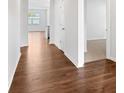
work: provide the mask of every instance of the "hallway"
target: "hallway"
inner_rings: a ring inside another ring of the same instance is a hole
[[[65,57],[63,52],[58,49],[53,45],[49,45],[46,39],[45,38],[44,32],[30,32],[29,35],[29,47],[25,47],[21,49],[22,54],[12,83],[9,93],[115,93],[115,83],[116,77],[115,73],[116,69],[115,67],[115,63],[110,61],[111,60],[103,60],[95,62],[87,63],[85,64],[83,68],[78,69],[71,63],[69,59]]]

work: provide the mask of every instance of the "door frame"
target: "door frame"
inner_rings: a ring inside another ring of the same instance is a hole
[[[110,30],[110,0],[106,0],[106,58],[108,58],[109,60],[110,56],[110,33],[111,35]],[[84,47],[84,52],[88,51],[87,50],[87,44],[86,35],[84,38],[84,45],[85,49]],[[85,36],[87,32],[85,28],[84,34]],[[85,27],[86,29],[86,24]],[[86,14],[86,11],[85,12]],[[86,21],[86,20],[85,19],[85,21]]]
[[[106,37],[107,37],[106,40],[106,58],[110,58],[110,0],[106,0],[106,32],[107,30]]]

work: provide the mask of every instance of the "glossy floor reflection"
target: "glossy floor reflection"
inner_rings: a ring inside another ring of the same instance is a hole
[[[43,32],[33,32],[29,33],[29,47],[22,48],[22,55],[15,74],[9,93],[115,93],[115,89],[116,87],[115,83],[116,79],[116,65],[114,62],[107,60],[102,60],[85,64],[83,68],[77,69],[70,61],[70,60],[66,58],[62,52],[53,45],[49,45],[45,39],[44,34]]]

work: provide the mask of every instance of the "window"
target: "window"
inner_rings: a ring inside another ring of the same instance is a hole
[[[31,25],[39,25],[40,23],[40,13],[36,12],[29,12],[28,15],[28,24]]]

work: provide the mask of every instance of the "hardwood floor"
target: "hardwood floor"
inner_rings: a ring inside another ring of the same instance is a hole
[[[87,40],[87,53],[86,51],[84,57],[85,63],[86,63],[97,60],[105,59],[106,57],[106,39],[98,39],[96,40]]]
[[[66,58],[62,52],[53,45],[49,45],[45,39],[44,37],[44,33],[42,32],[32,32],[30,33],[29,34],[29,47],[25,48],[22,48],[22,55],[15,74],[9,93],[116,93],[116,64],[113,62],[109,60],[102,60],[89,63],[86,63],[83,68],[78,69]]]

